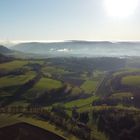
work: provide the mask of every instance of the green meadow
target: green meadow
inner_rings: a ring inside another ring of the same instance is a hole
[[[31,90],[36,91],[44,91],[48,90],[57,89],[61,87],[62,85],[63,84],[59,81],[48,78],[41,78],[34,86]]]
[[[5,76],[0,78],[0,88],[5,87],[12,86],[21,85],[27,82],[33,78],[34,78],[36,73],[32,71],[30,71],[28,72],[23,75],[14,76],[12,75]]]
[[[9,62],[0,64],[0,69],[6,70],[11,71],[9,70],[14,70],[20,68],[21,68],[25,65],[28,64],[28,61],[24,60],[16,60]]]
[[[122,84],[130,86],[133,86],[140,87],[140,76],[138,75],[133,75],[135,76],[131,75],[129,75],[122,78]]]
[[[97,86],[98,82],[99,81],[90,80],[85,81],[81,86],[81,90],[82,88],[85,92],[90,93],[94,92]]]

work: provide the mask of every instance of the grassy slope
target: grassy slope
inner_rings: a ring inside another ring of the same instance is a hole
[[[128,92],[122,92],[118,93],[116,93],[112,94],[109,98],[112,99],[121,99],[121,100],[125,98],[130,98],[134,95],[132,93]]]
[[[90,104],[99,97],[93,96],[85,99],[80,99],[69,102],[65,103],[65,107],[70,108],[71,108],[75,106],[79,107]]]
[[[5,69],[11,71],[9,70],[14,70],[20,68],[21,68],[28,63],[28,61],[20,60],[16,60],[14,61],[1,64],[0,65],[0,69]]]
[[[35,91],[33,90],[39,91],[37,90],[42,91],[54,89],[60,88],[62,85],[63,84],[59,81],[47,78],[41,78],[39,82],[36,84],[35,85],[31,90],[32,90]]]
[[[132,86],[140,87],[140,76],[138,75],[134,76],[128,75],[130,76],[123,77],[121,82],[123,83],[121,84]]]
[[[72,92],[70,92],[74,95],[79,94],[82,92],[81,88],[75,86],[75,87],[72,88]]]
[[[34,76],[35,78],[35,72],[31,71],[29,72],[28,72],[24,75],[14,76],[8,75],[10,76],[5,76],[1,78],[0,79],[0,87],[6,87],[10,86],[21,85],[32,79]]]
[[[115,76],[113,77],[118,76],[122,74],[126,73],[130,74],[128,73],[140,72],[140,69],[132,68],[134,69],[130,68],[128,69],[123,69],[114,73],[113,76]]]
[[[94,92],[98,83],[98,81],[90,80],[88,80],[84,82],[81,87],[85,92],[89,93]]]

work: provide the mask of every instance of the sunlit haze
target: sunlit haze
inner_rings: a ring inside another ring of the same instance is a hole
[[[109,40],[113,41],[120,40],[140,40],[140,1],[136,0],[11,0],[1,0],[0,3],[0,40],[3,41],[51,41],[74,40]]]
[[[117,18],[119,17],[122,18],[133,16],[133,13],[134,15],[137,9],[138,4],[138,0],[105,0],[104,3],[105,8],[109,16],[111,16]]]

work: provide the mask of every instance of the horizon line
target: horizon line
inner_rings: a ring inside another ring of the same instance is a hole
[[[68,42],[81,41],[82,42],[83,41],[87,42],[85,41],[90,42],[113,42],[111,43],[120,42],[140,42],[140,40],[85,40],[87,39],[83,40],[85,39],[81,40],[79,39],[75,40],[71,39],[73,40],[0,40],[0,43],[10,44],[25,43],[25,42],[29,43],[33,42],[31,43],[35,42],[34,43],[36,42],[37,43],[41,42],[39,43],[50,43],[57,42],[55,43],[60,42]]]

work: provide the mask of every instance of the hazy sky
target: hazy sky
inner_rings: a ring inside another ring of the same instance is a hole
[[[123,6],[120,2],[115,9],[112,4],[104,3],[108,0],[0,0],[0,40],[140,40],[140,0],[137,3],[137,7],[131,9],[130,5],[135,6],[130,3],[128,8],[127,0],[123,0]],[[129,11],[133,9],[133,13],[124,12],[125,10]],[[110,10],[116,9],[116,11],[112,11]],[[124,13],[124,17],[120,14]],[[124,11],[122,9],[124,6]],[[111,14],[114,12],[114,15]],[[118,0],[111,0],[116,1]]]

